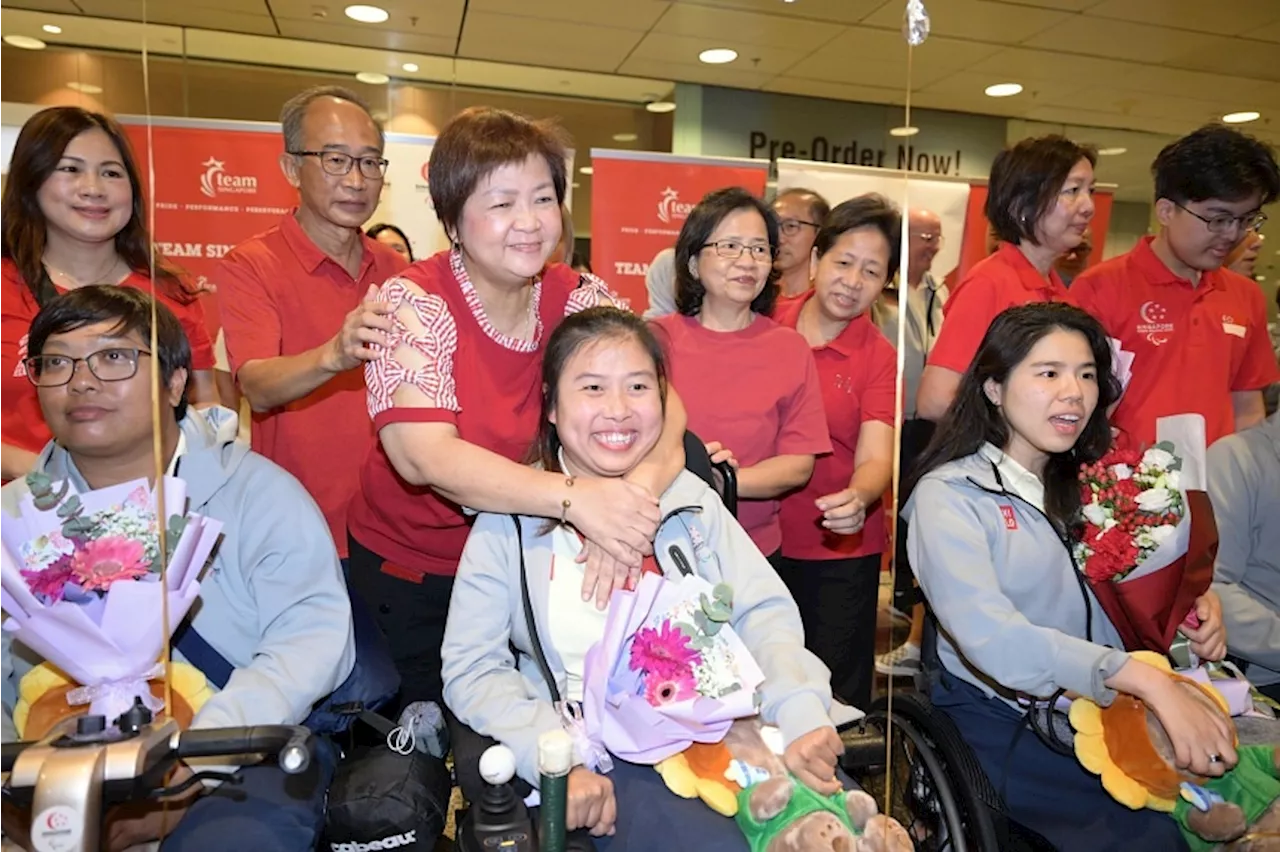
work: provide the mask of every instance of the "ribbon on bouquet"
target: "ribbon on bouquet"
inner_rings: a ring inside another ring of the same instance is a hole
[[[117,718],[133,706],[135,698],[140,699],[146,707],[154,713],[164,708],[164,702],[152,694],[149,681],[164,675],[164,667],[159,662],[137,675],[86,686],[79,686],[67,692],[66,697],[68,704],[73,706],[91,704],[91,712],[102,715],[110,722]]]
[[[575,701],[560,701],[556,708],[561,718],[562,726],[573,742],[576,753],[586,767],[600,774],[607,774],[613,770],[612,758],[602,744],[593,742],[587,732],[580,703]]]

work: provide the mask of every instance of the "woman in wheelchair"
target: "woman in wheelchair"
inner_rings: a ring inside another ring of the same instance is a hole
[[[481,513],[466,544],[453,593],[442,653],[445,701],[461,723],[512,748],[520,778],[537,785],[536,751],[539,734],[562,727],[561,714],[550,698],[554,692],[571,702],[582,700],[584,656],[603,634],[607,613],[582,600],[579,533],[569,525],[536,517]],[[784,762],[796,776],[822,794],[836,791],[835,768],[842,746],[828,716],[831,695],[828,670],[805,647],[797,607],[761,553],[709,486],[685,470],[660,497],[662,519],[647,570],[676,577],[691,570],[713,583],[730,583],[734,596],[732,624],[766,675],[760,708],[763,721],[780,727],[786,743]],[[589,309],[565,319],[550,338],[544,359],[542,420],[531,454],[533,462],[574,480],[624,476],[650,451],[662,430],[667,374],[663,352],[643,321],[628,312],[608,307]],[[568,826],[589,829],[602,849],[746,849],[746,842],[732,821],[717,815],[700,801],[680,799],[665,789],[656,771],[615,759],[613,772],[602,776],[578,764],[569,776]],[[526,617],[521,571],[525,572],[532,617]]]
[[[1121,690],[1142,699],[1166,727],[1180,765],[1202,775],[1220,775],[1236,761],[1231,735],[1223,721],[1191,700],[1157,669],[1131,658],[1073,562],[1071,548],[1080,506],[1077,477],[1080,464],[1099,459],[1111,440],[1106,410],[1119,397],[1107,336],[1099,324],[1082,310],[1063,304],[1037,303],[1005,310],[992,323],[954,401],[924,457],[906,507],[910,561],[941,628],[931,695],[934,704],[950,716],[1007,805],[1009,817],[1063,850],[1172,850],[1185,848],[1173,819],[1151,810],[1131,811],[1116,802],[1073,756],[1050,745],[1053,738],[1032,722],[1027,706],[1065,693],[1087,696],[1105,705]]]

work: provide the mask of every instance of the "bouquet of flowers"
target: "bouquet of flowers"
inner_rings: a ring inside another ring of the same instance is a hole
[[[732,613],[732,590],[725,583],[715,586],[692,574],[676,582],[657,574],[645,574],[634,591],[615,592],[602,639],[587,652],[584,667],[583,724],[593,750],[602,749],[632,763],[654,764],[687,748],[692,742],[713,743],[721,741],[734,720],[757,713],[756,691],[765,676],[729,623]]]
[[[158,663],[164,643],[162,594],[167,596],[170,632],[181,622],[199,594],[198,578],[220,535],[222,523],[195,514],[173,513],[166,520],[165,553],[161,554],[160,515],[157,497],[143,479],[77,495],[68,481],[55,483],[41,473],[27,477],[30,493],[21,498],[18,517],[6,516],[3,524],[2,579],[4,630],[68,674],[80,687],[66,694],[70,705],[89,704],[89,712],[114,720],[139,697],[153,712],[162,706],[152,695],[148,680],[163,673]],[[186,506],[186,482],[167,476],[164,481],[165,505]],[[162,584],[160,575],[161,561],[168,562]]]
[[[1217,547],[1217,532],[1211,505],[1203,490],[1191,487],[1204,481],[1200,474],[1185,481],[1184,463],[1189,457],[1203,464],[1203,440],[1199,444],[1200,454],[1193,456],[1166,440],[1142,452],[1115,448],[1096,463],[1083,466],[1080,476],[1084,530],[1075,548],[1076,561],[1128,650],[1149,650],[1163,654],[1169,651],[1178,627],[1187,620],[1194,625],[1194,601],[1210,587]],[[1182,445],[1194,449],[1194,440]]]

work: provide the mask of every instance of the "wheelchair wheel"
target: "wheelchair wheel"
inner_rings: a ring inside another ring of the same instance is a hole
[[[895,696],[891,717],[884,697],[876,701],[868,711],[867,727],[891,742],[888,782],[891,787],[887,811],[907,829],[917,849],[931,852],[999,852],[1004,849],[993,814],[1004,811],[1000,798],[948,720],[918,695],[906,694]],[[881,748],[879,761],[847,769],[883,805],[886,795],[885,750]]]

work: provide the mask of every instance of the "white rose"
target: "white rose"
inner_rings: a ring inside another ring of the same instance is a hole
[[[1165,482],[1168,488],[1172,490],[1180,490],[1180,471],[1174,471],[1169,471],[1165,477]]]
[[[1175,458],[1172,454],[1165,450],[1155,447],[1146,450],[1142,459],[1142,464],[1150,468],[1166,469],[1174,462]]]
[[[1144,512],[1157,513],[1162,513],[1168,510],[1171,505],[1171,493],[1165,488],[1153,488],[1141,492],[1137,497],[1138,508]]]
[[[1108,513],[1106,509],[1100,505],[1095,503],[1091,503],[1084,506],[1083,513],[1087,521],[1095,526],[1102,527],[1107,518]]]
[[[1166,524],[1153,528],[1149,530],[1149,535],[1153,542],[1157,549],[1176,535],[1176,525]]]
[[[1113,474],[1119,482],[1130,479],[1133,474],[1133,470],[1128,465],[1122,464],[1117,464],[1112,467]]]

